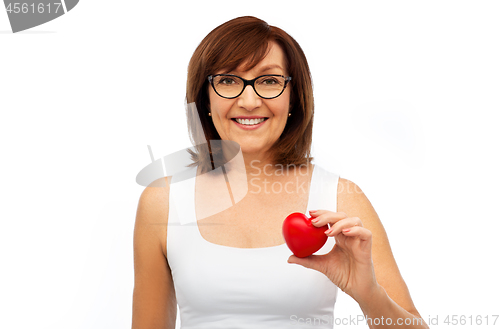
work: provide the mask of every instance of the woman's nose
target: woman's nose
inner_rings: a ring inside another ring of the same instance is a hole
[[[256,108],[261,106],[262,102],[261,98],[257,95],[252,86],[248,85],[247,85],[244,90],[242,94],[238,97],[238,106],[242,107],[250,111]]]

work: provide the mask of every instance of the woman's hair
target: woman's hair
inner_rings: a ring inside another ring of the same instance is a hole
[[[203,172],[214,168],[212,155],[222,150],[213,148],[209,149],[199,146],[207,141],[221,139],[208,114],[210,110],[208,91],[209,85],[207,77],[222,69],[232,71],[244,63],[244,69],[249,70],[256,66],[267,54],[269,42],[274,41],[281,47],[285,55],[285,69],[292,78],[287,88],[291,88],[290,95],[290,116],[282,134],[270,150],[273,152],[275,164],[288,165],[300,165],[312,161],[311,150],[314,104],[310,71],[306,58],[299,44],[289,35],[280,28],[268,25],[265,21],[250,16],[246,16],[233,19],[217,27],[206,36],[197,47],[189,63],[188,72],[186,100],[188,104],[194,102],[204,131],[197,131],[199,126],[193,112],[188,111],[188,126],[191,140],[195,146],[197,152],[190,152],[195,165],[200,165]]]

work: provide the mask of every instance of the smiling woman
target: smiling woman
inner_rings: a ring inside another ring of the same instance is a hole
[[[253,138],[248,134],[244,135],[242,130],[237,128],[246,128],[236,124],[236,119],[267,118],[263,125],[268,127],[254,132],[260,134],[267,134],[267,151],[273,137],[274,161],[277,163],[301,165],[311,161],[310,149],[312,140],[312,127],[314,112],[312,89],[309,67],[305,55],[296,41],[280,28],[268,26],[265,22],[251,17],[242,17],[222,24],[208,34],[195,51],[189,64],[186,97],[188,103],[195,102],[204,132],[194,131],[198,118],[189,115],[188,122],[195,145],[201,144],[197,141],[224,139],[220,134],[239,134],[240,138]],[[227,94],[221,95],[225,88],[221,84],[231,84],[235,94],[240,91],[240,95]],[[230,108],[235,102],[242,108],[244,107],[252,113]],[[247,84],[242,78],[256,79],[251,88],[247,88]],[[196,159],[204,169],[208,166],[202,159]],[[237,77],[221,76],[217,79],[218,74],[233,74]],[[255,145],[254,152],[266,142],[261,140],[259,145]],[[267,111],[260,106],[263,101],[269,106]],[[264,75],[275,75],[274,79],[260,77]],[[273,87],[262,87],[271,82]],[[201,132],[204,136],[195,136]],[[271,130],[276,136],[271,137]],[[252,112],[252,108],[259,109]]]
[[[213,88],[209,89],[209,114],[220,139],[234,141],[239,144],[246,159],[250,160],[269,161],[273,162],[274,151],[273,146],[279,139],[287,123],[290,105],[290,88],[286,88],[285,80],[290,77],[284,77],[287,73],[284,68],[285,57],[281,47],[274,42],[270,42],[268,52],[259,63],[249,70],[244,71],[244,64],[229,72],[243,76],[241,78],[237,77],[223,76],[223,82],[227,84],[229,79],[231,87],[240,81],[239,86],[234,87],[238,93],[239,97],[221,97],[220,92],[226,92],[228,87],[220,86],[221,82],[212,84]],[[252,83],[253,88],[243,88],[244,80],[256,77],[254,81],[260,84],[256,86]],[[269,96],[265,99],[258,95],[258,91],[265,92]],[[271,87],[261,87],[267,81]],[[268,74],[275,74],[269,77]]]
[[[366,316],[374,320],[368,322],[373,329],[404,319],[409,328],[427,328],[415,307],[392,254],[386,233],[374,209],[359,187],[311,162],[311,147],[314,110],[311,78],[306,58],[297,42],[282,30],[254,17],[240,17],[225,23],[210,32],[195,50],[188,69],[187,102],[196,104],[197,113],[188,112],[188,124],[192,140],[198,152],[192,152],[193,165],[184,174],[193,179],[178,180],[174,177],[165,178],[165,188],[147,187],[140,197],[134,239],[135,280],[132,328],[175,328],[177,304],[180,310],[181,328],[333,328],[333,312],[339,288],[356,300]],[[291,254],[282,235],[283,222],[288,215],[295,212],[311,214],[310,225],[326,229],[327,242],[315,255],[299,258]],[[212,148],[204,152],[200,141],[234,141],[240,146],[243,159],[241,168],[230,162],[215,167],[214,155],[225,150]],[[206,211],[232,192],[235,182],[228,178],[233,171],[243,172],[243,183],[252,187],[243,197],[216,212]],[[220,170],[224,171],[226,180],[218,181]],[[196,124],[199,116],[202,129]]]

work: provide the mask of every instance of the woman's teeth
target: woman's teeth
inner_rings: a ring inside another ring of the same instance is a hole
[[[252,119],[245,119],[235,118],[235,121],[241,124],[246,125],[255,125],[260,123],[266,120],[264,119],[266,118]]]

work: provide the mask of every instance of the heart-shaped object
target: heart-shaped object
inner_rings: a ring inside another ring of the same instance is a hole
[[[286,244],[295,256],[302,258],[311,255],[320,249],[326,242],[328,238],[324,233],[328,228],[328,225],[320,227],[316,227],[312,224],[311,219],[301,213],[297,212],[287,216],[283,223],[282,231]]]

